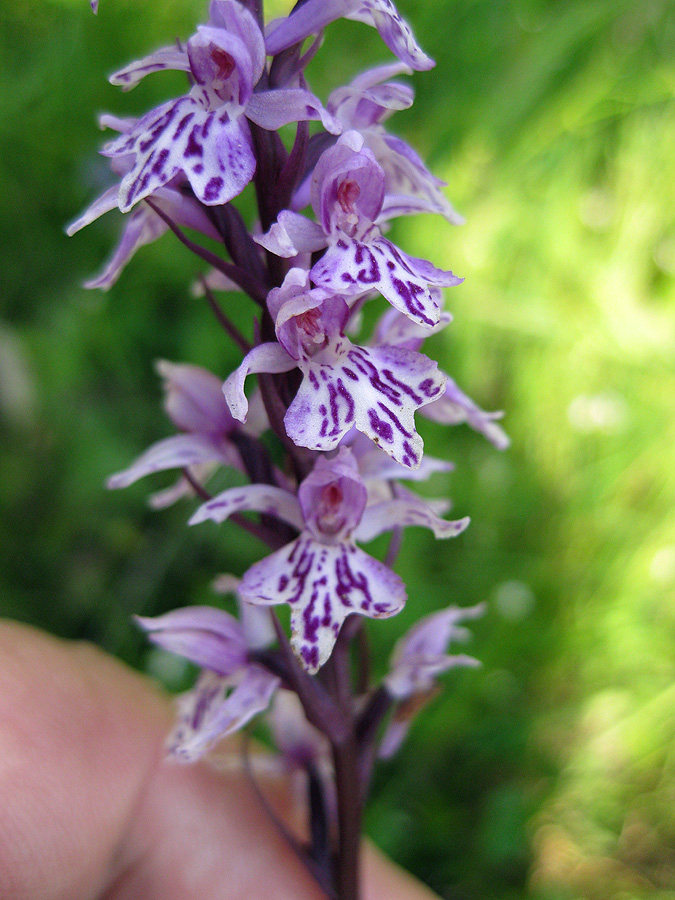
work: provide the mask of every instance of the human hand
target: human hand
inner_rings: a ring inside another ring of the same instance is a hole
[[[62,641],[17,623],[0,622],[0,900],[241,900],[325,900],[325,896],[278,833],[240,769],[221,774],[205,763],[183,766],[164,759],[163,741],[172,723],[172,705],[147,680],[90,645]],[[434,895],[368,845],[364,854],[364,900],[432,900]],[[278,779],[263,786],[280,816],[289,817],[292,803],[289,792]]]

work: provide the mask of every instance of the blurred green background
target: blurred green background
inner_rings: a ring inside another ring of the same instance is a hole
[[[428,451],[454,459],[458,471],[427,486],[437,496],[451,491],[457,515],[472,515],[473,525],[460,539],[438,545],[425,533],[407,534],[398,568],[409,585],[409,605],[401,616],[369,628],[381,670],[395,638],[420,615],[448,603],[489,605],[468,650],[484,661],[482,670],[449,674],[445,690],[419,718],[398,758],[380,768],[366,825],[378,844],[452,900],[675,898],[675,284],[675,6],[667,0],[453,0],[399,5],[438,67],[415,76],[416,105],[390,121],[449,183],[448,195],[468,221],[459,229],[430,216],[397,223],[393,236],[405,249],[467,277],[447,295],[455,322],[433,347],[444,368],[486,409],[502,408],[514,446],[502,455],[468,429],[422,426]],[[70,240],[63,227],[110,182],[94,113],[136,114],[184,90],[172,74],[154,76],[128,96],[107,85],[104,77],[126,61],[191,32],[206,10],[197,0],[103,0],[96,19],[84,0],[16,0],[2,9],[0,113],[0,278],[0,612],[67,636],[90,639],[135,665],[157,672],[176,687],[185,674],[149,652],[128,617],[216,599],[208,586],[219,571],[242,572],[262,551],[233,527],[186,529],[187,505],[156,514],[146,507],[147,493],[172,481],[170,476],[117,493],[106,493],[103,480],[172,428],[162,414],[154,358],[202,364],[225,376],[237,357],[188,285],[200,267],[170,236],[141,251],[107,295],[78,287],[108,256],[121,224],[115,212]],[[356,23],[338,22],[308,73],[320,97],[361,69],[390,58],[374,32]],[[248,303],[232,295],[234,315],[250,315]],[[290,7],[279,0],[269,9],[279,15]]]

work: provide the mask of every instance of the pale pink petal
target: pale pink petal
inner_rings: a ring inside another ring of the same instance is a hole
[[[225,611],[209,606],[182,607],[157,617],[134,617],[137,624],[146,631],[151,641],[166,650],[186,658],[201,668],[209,669],[222,676],[231,675],[246,663],[248,650],[242,627],[234,617]]]
[[[280,681],[264,669],[257,666],[248,666],[239,684],[229,693],[232,683],[231,679],[221,677],[207,670],[202,675],[193,689],[179,698],[179,720],[167,741],[167,748],[170,754],[182,762],[191,762],[204,756],[219,740],[241,728],[258,713],[266,709]]]
[[[221,440],[214,440],[205,435],[179,434],[165,439],[154,444],[132,463],[130,467],[109,477],[107,481],[107,487],[113,489],[125,488],[144,476],[160,471],[177,468],[184,468],[215,460],[220,461],[227,465],[234,465],[239,456]]]
[[[279,214],[278,219],[265,234],[253,237],[256,243],[278,256],[285,258],[292,258],[303,252],[314,252],[324,248],[327,242],[327,238],[323,230],[318,224],[295,212],[288,210],[284,210]]]
[[[264,91],[253,94],[245,106],[245,116],[264,129],[275,131],[287,124],[303,121],[320,120],[327,131],[332,134],[340,134],[341,126],[310,91],[298,88],[288,88]]]

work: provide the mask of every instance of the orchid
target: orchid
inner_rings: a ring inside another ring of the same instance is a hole
[[[454,521],[441,519],[420,500],[391,500],[366,508],[367,492],[351,452],[344,447],[333,461],[320,456],[313,471],[301,484],[296,497],[283,489],[255,485],[227,490],[201,506],[189,522],[195,524],[210,519],[219,523],[241,509],[253,509],[283,519],[300,531],[299,537],[272,555],[257,563],[245,573],[238,590],[246,602],[268,605],[288,603],[292,611],[292,644],[298,657],[309,672],[316,672],[328,659],[345,618],[351,614],[380,618],[394,615],[404,606],[406,595],[402,580],[380,562],[356,547],[356,540],[369,540],[397,526],[421,525],[432,530],[436,537],[448,538],[460,534],[470,522],[467,518]]]
[[[326,252],[310,271],[312,282],[330,292],[353,297],[367,290],[377,290],[397,309],[419,323],[433,328],[440,320],[440,308],[431,291],[434,287],[458,285],[462,280],[449,271],[437,269],[428,262],[405,254],[383,236],[377,224],[385,198],[385,174],[358,132],[350,131],[340,137],[335,146],[323,153],[315,168],[312,183],[312,206],[318,219],[316,223],[292,211],[283,211],[269,232],[256,240],[268,250],[282,257],[292,257],[301,252],[314,252],[327,246]]]
[[[183,656],[204,670],[194,688],[179,700],[179,720],[167,742],[170,753],[181,761],[190,762],[202,757],[218,740],[239,729],[255,715],[266,708],[280,682],[264,668],[250,661],[245,632],[235,618],[226,612],[210,607],[186,607],[155,618],[136,617],[137,622],[148,634],[151,641],[166,650]]]
[[[442,394],[445,378],[438,374],[436,363],[413,351],[400,347],[369,348],[353,345],[343,332],[351,310],[340,295],[329,295],[324,289],[310,289],[308,275],[303,269],[290,269],[282,286],[269,292],[268,305],[274,319],[278,343],[263,343],[254,348],[225,383],[224,392],[233,415],[241,421],[245,421],[248,406],[243,387],[246,376],[253,372],[283,372],[299,367],[304,378],[284,420],[287,434],[296,445],[322,451],[334,450],[352,426],[366,435],[402,465],[417,469],[422,457],[422,440],[415,430],[413,414],[416,409],[431,402]]]
[[[168,69],[181,70],[190,74],[195,82],[188,95],[166,103],[142,117],[129,131],[107,145],[102,152],[113,159],[131,157],[133,164],[122,180],[119,190],[119,208],[126,213],[140,200],[152,194],[180,174],[184,175],[198,199],[208,206],[224,204],[240,193],[253,178],[256,166],[249,121],[272,131],[290,122],[320,118],[330,130],[339,130],[314,95],[301,87],[253,93],[264,71],[265,51],[262,33],[253,15],[236,0],[211,0],[209,25],[203,26],[189,39],[185,50],[172,47],[163,48],[111,76],[111,83],[130,89],[149,73]]]
[[[85,282],[84,287],[107,290],[115,284],[125,266],[139,248],[155,241],[168,231],[168,225],[147,203],[140,203],[130,214],[117,248],[99,275]],[[153,201],[156,207],[172,218],[177,224],[196,230],[212,239],[218,239],[219,234],[203,207],[193,197],[189,196],[182,189],[186,180],[179,174],[153,193]],[[93,202],[80,216],[67,227],[67,234],[71,236],[104,214],[118,207],[119,185],[114,185]],[[110,128],[124,134],[130,134],[138,120],[130,119],[124,120],[110,115],[102,115],[99,120],[101,128]],[[123,176],[133,169],[133,159],[129,156],[111,159],[111,168],[116,175]]]
[[[379,754],[381,758],[389,758],[399,749],[407,733],[413,718],[433,693],[437,676],[455,667],[477,667],[481,663],[467,654],[447,654],[447,646],[454,641],[465,641],[469,636],[469,631],[456,623],[482,616],[486,607],[480,604],[472,608],[464,609],[452,606],[428,616],[416,623],[397,644],[392,655],[390,671],[383,681],[384,688],[399,705],[395,712],[381,740]]]
[[[190,88],[137,119],[103,116],[100,123],[119,132],[103,149],[119,182],[103,193],[67,229],[71,235],[115,207],[128,216],[121,240],[106,267],[86,286],[108,289],[138,248],[169,232],[210,267],[192,288],[241,353],[232,371],[216,375],[197,365],[159,362],[167,414],[178,432],[153,444],[126,468],[109,477],[108,487],[120,489],[156,472],[178,468],[179,481],[150,499],[156,509],[183,498],[200,501],[187,524],[230,522],[256,536],[266,551],[235,575],[221,575],[212,585],[217,593],[236,595],[238,615],[200,604],[137,620],[153,643],[192,662],[202,670],[193,688],[179,699],[178,720],[168,740],[169,753],[185,762],[207,757],[221,738],[266,716],[278,757],[308,795],[309,845],[290,840],[328,897],[359,900],[360,821],[375,758],[396,751],[414,714],[437,688],[437,677],[451,668],[476,666],[473,657],[448,653],[448,644],[467,635],[458,622],[478,616],[483,607],[449,607],[420,620],[396,645],[388,673],[377,682],[369,665],[366,632],[377,620],[397,615],[408,601],[408,588],[393,568],[406,528],[419,526],[443,540],[463,534],[469,518],[448,519],[449,497],[425,498],[410,489],[455,465],[424,453],[423,418],[445,426],[465,422],[502,450],[509,442],[494,413],[484,412],[424,350],[426,341],[453,322],[442,289],[462,283],[453,272],[406,253],[384,236],[394,216],[437,213],[454,225],[462,221],[415,150],[386,129],[389,117],[412,106],[414,90],[396,78],[433,66],[390,0],[301,0],[290,14],[265,26],[261,0],[211,0],[208,19],[184,44],[168,45],[118,71],[110,81],[128,91],[150,74],[169,69],[186,74]],[[364,72],[331,91],[325,104],[308,89],[305,70],[319,49],[324,28],[341,16],[373,26],[399,60]],[[242,291],[258,311],[247,328],[235,321],[237,304],[215,296]],[[258,210],[252,219],[237,198],[252,181]],[[221,467],[236,471],[226,490],[213,491],[211,477]],[[389,533],[387,551],[363,546]],[[256,392],[246,395],[248,375],[257,375]],[[274,608],[288,606],[288,619]]]
[[[379,218],[380,223],[396,216],[426,212],[442,214],[451,224],[462,224],[464,220],[439,190],[446,183],[432,175],[418,155],[407,143],[385,130],[384,123],[393,113],[410,107],[414,99],[414,90],[408,85],[386,80],[398,75],[411,73],[411,69],[403,62],[377,67],[359,75],[347,86],[338,88],[331,93],[325,106],[344,131],[355,130],[363,136],[364,146],[369,149],[385,174],[385,194]]]

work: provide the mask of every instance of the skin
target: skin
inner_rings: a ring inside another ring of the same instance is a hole
[[[241,770],[235,748],[226,748],[219,760],[230,761],[223,772],[206,763],[184,766],[164,759],[163,743],[173,716],[170,702],[147,680],[90,645],[62,641],[18,623],[0,621],[0,900],[249,900],[262,897],[272,900],[326,900],[324,895],[270,821]],[[364,900],[434,900],[434,895],[367,845],[363,865]],[[262,788],[279,815],[297,830],[291,794],[281,776],[259,775]]]

